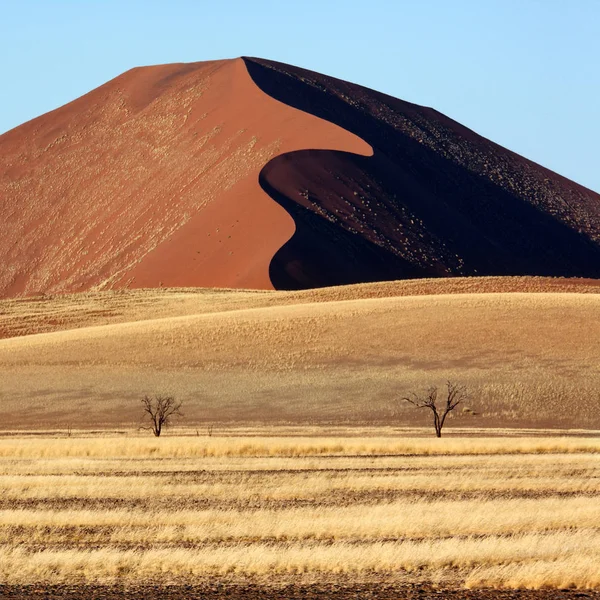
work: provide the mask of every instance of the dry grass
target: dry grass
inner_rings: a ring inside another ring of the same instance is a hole
[[[286,305],[388,297],[475,293],[600,293],[600,285],[594,280],[557,279],[538,277],[481,277],[475,278],[426,279],[370,283],[290,292],[276,292],[272,291],[193,288],[166,288],[93,292],[59,295],[46,295],[0,300],[0,339],[86,327],[171,317]]]
[[[358,582],[367,578],[401,582],[432,581],[471,587],[600,587],[600,441],[596,438],[462,438],[435,440],[419,438],[317,437],[311,429],[311,437],[177,438],[7,438],[0,440],[0,583],[120,582],[195,582],[208,578],[265,580],[332,576]]]
[[[433,539],[442,537],[503,535],[568,530],[573,526],[573,514],[577,515],[577,528],[596,528],[600,520],[600,505],[588,497],[553,497],[540,499],[496,499],[425,501],[421,499],[404,499],[371,505],[366,512],[364,504],[343,507],[311,506],[276,509],[261,508],[253,509],[164,510],[114,509],[79,510],[33,509],[0,509],[0,543],[53,545],[62,543],[87,544],[131,544],[146,545],[150,539],[154,543],[185,544],[227,541],[254,542],[261,539],[283,541],[317,540],[348,541],[401,538]],[[175,496],[183,495],[176,485],[172,491]],[[369,490],[378,487],[376,479]],[[600,488],[595,486],[594,492],[600,495]],[[19,499],[27,497],[19,493]]]
[[[544,477],[519,477],[519,471],[508,478],[502,473],[482,477],[468,471],[457,475],[441,473],[433,477],[428,474],[405,474],[401,475],[379,474],[362,476],[353,473],[327,478],[309,478],[304,474],[299,475],[271,476],[262,481],[261,497],[267,500],[294,501],[326,497],[334,494],[341,499],[346,492],[368,492],[375,489],[379,492],[418,492],[422,493],[445,492],[478,492],[599,493],[599,481],[573,481],[571,477],[556,478],[547,472]],[[236,480],[215,484],[211,482],[190,482],[132,475],[126,479],[107,475],[95,479],[84,476],[68,475],[61,476],[61,486],[48,489],[48,478],[31,476],[24,481],[12,476],[0,478],[0,491],[5,500],[60,498],[129,499],[168,498],[174,495],[182,497],[200,497],[211,502],[252,501],[257,499],[256,489],[242,485],[250,482],[241,477]]]
[[[354,575],[364,572],[386,575],[400,571],[408,574],[425,570],[437,578],[447,577],[450,570],[468,572],[464,583],[471,588],[483,583],[489,586],[530,587],[569,587],[592,588],[600,586],[600,577],[597,567],[600,556],[600,533],[581,531],[574,533],[524,535],[496,538],[490,535],[482,539],[375,542],[364,544],[339,543],[314,547],[310,545],[289,543],[278,545],[256,543],[249,547],[242,546],[193,549],[128,550],[108,549],[87,551],[61,550],[31,552],[21,549],[0,551],[0,578],[7,583],[50,581],[58,583],[79,581],[105,583],[127,580],[141,581],[154,580],[158,577],[167,582],[233,575],[258,576],[296,575],[308,572],[319,572]],[[558,559],[571,545],[584,555],[576,561],[570,558],[563,564]]]
[[[395,282],[300,293],[256,292],[183,292],[115,294],[42,300],[29,309],[14,301],[3,303],[4,318],[24,325],[29,310],[33,330],[46,331],[43,320],[55,310],[65,317],[55,319],[65,330],[0,340],[0,391],[5,427],[63,427],[70,423],[77,427],[133,426],[139,418],[139,398],[147,393],[169,392],[183,400],[188,423],[282,423],[426,424],[427,415],[394,401],[405,392],[454,379],[470,388],[469,412],[456,412],[447,426],[600,427],[597,399],[600,376],[597,347],[600,336],[600,297],[597,286],[566,281],[510,278],[496,283],[485,279],[435,283]],[[116,316],[99,316],[91,308],[103,302]],[[494,288],[511,290],[511,285],[529,292],[490,293]],[[418,294],[434,290],[440,295],[426,296]],[[537,289],[555,290],[544,293],[529,293]]]
[[[31,458],[36,459],[90,457],[136,458],[141,457],[173,458],[238,457],[294,457],[328,455],[378,456],[383,455],[447,455],[512,454],[581,453],[600,452],[600,437],[528,437],[515,439],[480,437],[459,438],[447,437],[441,439],[398,436],[361,438],[347,437],[280,437],[276,436],[250,437],[182,437],[172,436],[159,439],[144,437],[131,437],[118,439],[90,437],[84,438],[33,438],[28,437],[0,439],[0,457]]]
[[[507,278],[378,284],[295,293],[178,290],[97,294],[0,302],[0,335],[18,336],[0,341],[0,387],[5,433],[0,439],[0,583],[121,582],[195,582],[209,578],[257,580],[339,577],[345,580],[426,581],[468,586],[600,588],[600,438],[589,428],[600,427],[597,405],[600,296],[594,283]],[[460,379],[472,390],[466,411],[453,414],[440,441],[429,437],[430,429],[394,429],[399,424],[426,425],[430,416],[393,401],[406,391],[448,379]],[[184,401],[187,429],[158,440],[123,430],[139,420],[139,396],[168,390]],[[107,436],[76,431],[105,424],[121,429]],[[8,428],[56,428],[64,429],[51,435],[33,431],[7,434]],[[488,427],[518,423],[537,428],[529,431],[493,430]],[[216,422],[218,434],[209,438],[206,424]],[[542,428],[564,426],[563,436]],[[254,430],[257,420],[268,424]]]

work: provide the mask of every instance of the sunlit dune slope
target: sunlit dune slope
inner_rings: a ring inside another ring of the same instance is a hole
[[[270,289],[269,266],[273,256],[294,232],[294,220],[258,186],[259,172],[272,157],[284,152],[310,147],[334,149],[370,155],[371,147],[353,134],[333,124],[272,99],[254,84],[242,59],[207,62],[164,65],[132,69],[77,100],[0,136],[0,215],[3,223],[0,239],[0,298],[40,292],[76,292],[92,289],[175,286],[220,286]]]
[[[184,401],[188,421],[358,422],[419,423],[428,416],[395,401],[405,392],[452,379],[468,384],[472,397],[452,422],[466,426],[509,425],[600,427],[596,391],[600,383],[600,295],[593,281],[501,279],[399,282],[296,293],[207,291],[200,293],[173,291],[145,300],[142,292],[37,300],[38,321],[46,303],[50,313],[72,302],[73,314],[95,304],[108,312],[103,318],[114,323],[0,340],[0,371],[3,377],[2,402],[7,424],[33,426],[71,422],[86,425],[127,425],[136,421],[139,397],[145,393],[172,392]],[[24,301],[1,303],[4,314],[17,309]],[[90,324],[100,318],[90,311]],[[75,320],[66,326],[85,325]]]

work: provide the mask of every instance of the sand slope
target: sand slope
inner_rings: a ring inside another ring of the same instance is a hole
[[[370,155],[370,146],[339,127],[278,102],[262,92],[251,80],[242,59],[198,63],[166,65],[133,69],[71,103],[0,136],[0,213],[3,225],[0,241],[0,258],[5,267],[0,272],[0,297],[45,292],[63,292],[115,287],[210,286],[272,288],[267,269],[274,254],[293,234],[294,223],[287,213],[264,193],[258,184],[259,171],[274,155],[308,147],[331,148]]]
[[[269,95],[289,105],[339,125],[361,137],[373,147],[373,155],[365,156],[331,150],[304,150],[281,154],[270,161],[261,172],[261,186],[293,216],[297,229],[291,240],[274,256],[270,271],[275,288],[293,289],[337,284],[407,278],[458,275],[527,275],[600,276],[600,196],[488,140],[433,109],[412,104],[345,81],[292,66],[263,59],[246,58],[247,69],[257,85]]]
[[[6,332],[16,310],[23,318],[29,305],[31,330],[48,331],[43,313],[60,322],[60,315],[73,314],[62,326],[79,328],[21,336],[0,340],[0,367],[5,424],[36,426],[69,422],[93,426],[103,424],[120,425],[136,422],[138,398],[145,393],[172,392],[185,401],[188,422],[218,421],[241,422],[420,423],[427,417],[405,405],[395,406],[394,400],[406,391],[454,379],[469,385],[473,395],[467,406],[479,414],[462,413],[452,422],[466,426],[509,425],[600,427],[596,393],[600,382],[600,296],[594,282],[532,279],[454,280],[398,282],[295,293],[206,291],[132,292],[2,302]]]
[[[209,287],[298,289],[396,279],[464,275],[536,275],[600,277],[600,196],[500,147],[432,109],[417,106],[335,78],[262,59],[241,59],[137,68],[127,72],[77,100],[0,136],[0,297],[107,289],[205,286]]]

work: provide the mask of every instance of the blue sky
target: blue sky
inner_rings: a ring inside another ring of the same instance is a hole
[[[2,75],[0,90],[0,133],[66,103],[132,67],[160,63],[198,61],[245,55],[269,58],[309,68],[371,87],[412,102],[432,106],[481,134],[596,191],[600,191],[600,0],[312,0],[279,2],[263,0],[168,1],[108,0],[0,0],[0,51]]]

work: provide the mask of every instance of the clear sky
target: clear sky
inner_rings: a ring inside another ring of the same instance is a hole
[[[65,103],[135,66],[173,62],[188,62],[249,55],[291,63],[371,87],[411,102],[432,106],[481,134],[592,189],[600,192],[600,0],[195,0],[0,0],[0,133]]]

